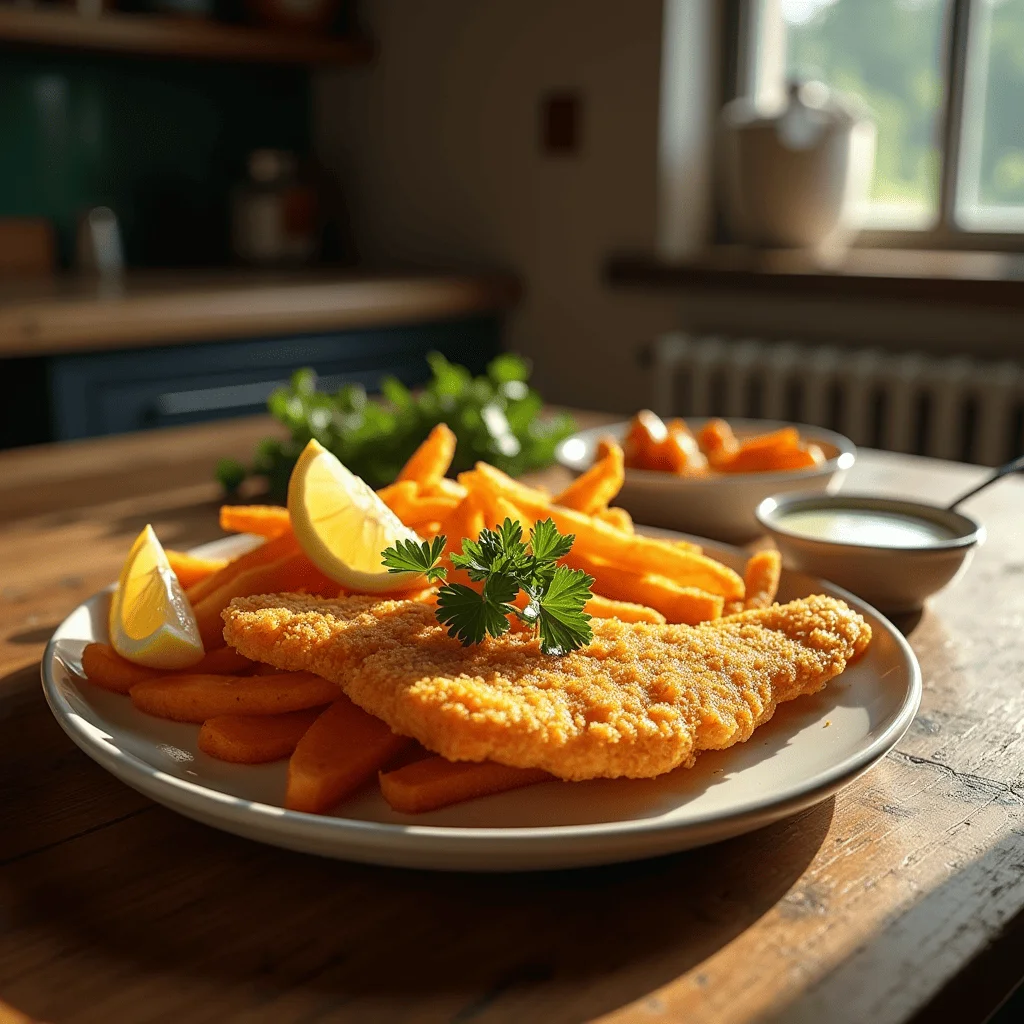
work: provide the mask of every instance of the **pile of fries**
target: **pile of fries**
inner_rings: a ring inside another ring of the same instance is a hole
[[[169,550],[166,554],[191,603],[207,653],[197,666],[177,672],[159,672],[122,659],[108,644],[91,643],[82,654],[83,672],[92,683],[130,697],[137,709],[166,719],[201,724],[198,747],[211,757],[252,765],[290,757],[285,807],[323,814],[379,773],[382,793],[394,809],[411,814],[547,779],[543,772],[491,764],[451,764],[404,738],[339,695],[336,685],[310,673],[284,673],[249,660],[224,644],[221,613],[234,598],[273,593],[304,593],[332,598],[344,593],[309,560],[293,534],[287,510],[276,506],[224,506],[219,519],[223,529],[263,537],[260,545],[232,560],[208,559]],[[781,566],[777,551],[761,551],[750,558],[743,578],[690,542],[639,536],[626,512],[610,505],[623,483],[624,455],[618,445],[607,441],[596,464],[554,498],[483,463],[453,480],[446,478],[454,451],[454,438],[444,425],[435,429],[392,484],[377,493],[399,518],[423,537],[447,536],[446,553],[461,550],[463,538],[477,539],[482,528],[497,526],[507,517],[529,526],[548,517],[576,542],[564,562],[589,573],[595,581],[587,612],[595,618],[617,618],[629,622],[697,624],[747,609],[766,607],[775,600]],[[415,596],[428,601],[433,592],[420,590]]]
[[[819,446],[802,441],[798,430],[791,426],[767,433],[741,439],[736,436],[729,423],[721,419],[711,419],[693,434],[683,419],[672,419],[666,422],[649,410],[641,410],[630,423],[623,443],[626,468],[669,472],[686,477],[698,477],[722,473],[769,472],[812,468],[825,462],[824,454]],[[599,458],[608,449],[606,444],[599,452]]]

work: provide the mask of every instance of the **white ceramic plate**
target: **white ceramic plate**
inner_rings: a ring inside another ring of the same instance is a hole
[[[430,869],[495,871],[575,867],[650,857],[718,841],[759,827],[822,800],[862,773],[896,744],[913,719],[921,698],[920,672],[913,651],[896,629],[869,606],[836,587],[795,573],[784,573],[780,598],[786,600],[817,592],[833,593],[859,609],[873,626],[874,640],[863,660],[817,695],[788,703],[744,745],[700,756],[694,769],[681,769],[654,780],[600,780],[581,783],[552,782],[473,801],[421,816],[396,815],[373,788],[340,806],[332,817],[283,810],[286,763],[253,767],[231,765],[208,757],[197,749],[198,726],[163,721],[137,712],[127,698],[95,688],[78,676],[81,651],[88,642],[106,639],[107,591],[78,607],[57,629],[42,659],[43,692],[59,724],[85,753],[124,782],[170,808],[212,826],[281,847],[356,861]],[[232,538],[198,549],[203,554],[229,556],[248,544],[243,538]],[[736,567],[742,566],[743,553],[708,543],[707,552]]]
[[[729,422],[738,437],[767,433],[788,426],[796,426],[803,440],[820,445],[827,460],[819,467],[793,471],[723,474],[689,478],[661,471],[626,469],[624,485],[615,500],[639,522],[732,542],[745,542],[763,534],[754,512],[764,498],[788,491],[835,492],[854,463],[857,449],[849,438],[821,427],[770,420],[729,418]],[[580,474],[592,465],[599,439],[605,435],[623,439],[629,424],[624,422],[583,430],[560,443],[555,455],[562,465]],[[687,422],[695,432],[708,421],[689,417]]]

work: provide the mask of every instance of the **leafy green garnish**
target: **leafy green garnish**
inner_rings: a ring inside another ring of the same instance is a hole
[[[450,556],[452,567],[466,571],[471,581],[484,584],[479,591],[460,583],[445,583],[439,590],[436,618],[448,628],[449,635],[466,645],[481,642],[485,636],[500,637],[510,629],[509,616],[514,615],[535,629],[543,653],[559,656],[591,642],[590,616],[584,611],[595,580],[585,572],[557,564],[571,549],[575,536],[560,534],[551,519],[534,524],[528,544],[522,541],[522,526],[508,518],[496,530],[484,529],[476,542],[464,538],[462,553]],[[431,580],[446,579],[446,571],[440,564],[447,538],[441,537],[419,543],[403,541],[381,553],[389,572],[417,571]],[[519,609],[512,603],[521,590],[529,597],[525,609]]]
[[[462,584],[447,584],[439,590],[436,615],[440,623],[449,627],[449,635],[457,639],[464,645],[482,642],[486,634],[498,638],[510,629],[508,616],[515,612],[514,606],[505,603],[513,598],[518,588],[510,577],[498,577],[497,595],[489,579],[482,593]],[[509,595],[503,602],[499,596]]]
[[[415,393],[393,376],[381,380],[381,399],[370,398],[362,384],[348,383],[332,394],[319,390],[314,370],[297,370],[288,386],[277,388],[268,399],[268,411],[288,429],[288,440],[269,438],[258,444],[251,466],[225,462],[216,474],[226,489],[235,490],[248,475],[266,479],[272,497],[284,499],[289,477],[297,458],[310,439],[316,439],[373,488],[392,482],[407,459],[435,425],[444,421],[456,434],[457,446],[452,471],[458,473],[483,460],[514,476],[552,463],[557,444],[576,429],[572,419],[564,414],[542,419],[542,398],[528,386],[529,366],[519,355],[502,354],[490,362],[485,375],[476,377],[435,351],[427,356],[432,378]]]
[[[574,570],[559,564],[543,589],[531,603],[529,619],[535,618],[541,640],[542,650],[549,654],[561,654],[575,649],[592,640],[592,632],[589,623],[589,616],[582,611],[592,594],[593,578],[581,570]]]
[[[474,542],[467,538],[463,540],[463,554],[452,554],[451,561],[454,568],[465,569],[475,583],[494,575],[507,575],[520,580],[529,570],[530,558],[522,541],[522,528],[519,522],[506,518],[498,530],[483,530],[478,541]]]
[[[215,477],[228,495],[236,493],[248,474],[246,467],[234,459],[223,458],[218,461],[215,471]]]
[[[423,574],[428,582],[445,579],[445,570],[438,565],[444,550],[446,539],[442,537],[437,537],[430,541],[417,542],[410,540],[400,540],[392,547],[383,552],[383,565],[388,568],[388,573],[414,572]]]

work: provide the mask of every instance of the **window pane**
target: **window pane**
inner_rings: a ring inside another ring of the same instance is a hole
[[[1024,95],[1024,0],[975,0],[971,17],[957,210],[957,219],[963,226],[974,230],[1005,231],[1024,231],[1024,119],[1021,112]]]
[[[898,228],[925,228],[938,220],[940,180],[940,123],[943,95],[942,51],[947,14],[946,0],[764,0],[758,45],[764,45],[773,18],[765,16],[776,3],[785,39],[785,67],[778,70],[785,78],[818,79],[839,90],[859,96],[870,110],[877,127],[877,149],[869,215],[871,226]]]

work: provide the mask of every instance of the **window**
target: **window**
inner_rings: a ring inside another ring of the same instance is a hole
[[[877,127],[877,150],[866,227],[865,241],[941,246],[1019,246],[1024,229],[1024,0],[748,0],[741,16],[739,87],[766,109],[781,102],[787,81],[818,79],[841,91],[857,95],[870,111]]]

